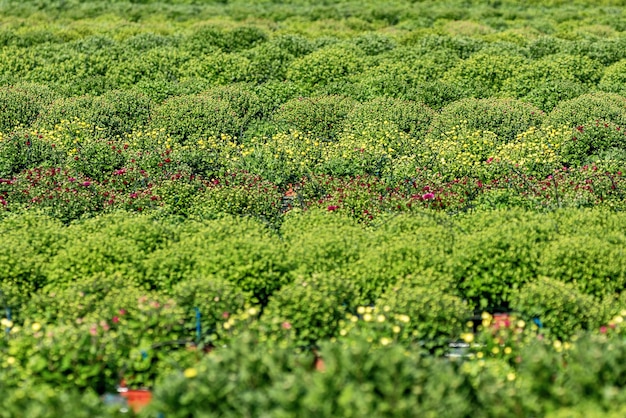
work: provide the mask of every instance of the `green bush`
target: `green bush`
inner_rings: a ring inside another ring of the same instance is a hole
[[[454,126],[462,125],[471,131],[484,130],[494,132],[502,142],[508,142],[514,140],[516,135],[527,130],[531,127],[541,125],[545,114],[539,109],[529,104],[513,99],[500,99],[496,98],[486,99],[467,98],[450,104],[443,108],[440,113],[433,118],[431,129],[432,134],[437,136],[451,130]]]
[[[157,130],[162,129],[180,144],[196,145],[197,141],[208,137],[222,134],[235,135],[239,134],[245,126],[245,122],[240,116],[237,110],[232,107],[227,101],[214,98],[209,95],[199,94],[195,95],[183,95],[170,98],[159,106],[155,107],[151,117],[150,127]]]
[[[358,295],[352,282],[340,276],[322,274],[302,278],[281,288],[272,294],[259,322],[260,328],[272,338],[281,339],[287,338],[291,344],[301,347],[309,347],[317,345],[320,341],[338,336],[340,320],[344,319],[346,313],[356,308]]]
[[[352,99],[340,96],[321,96],[310,98],[299,98],[290,100],[283,104],[275,113],[273,118],[274,122],[284,130],[293,129],[312,134],[315,137],[326,141],[335,140],[338,134],[341,132],[343,123],[351,110],[355,107],[356,103]]]
[[[511,308],[525,317],[530,319],[537,318],[542,326],[548,330],[552,337],[562,340],[567,340],[579,331],[586,330],[597,330],[607,318],[607,314],[597,299],[590,295],[584,294],[573,285],[565,283],[557,279],[541,277],[536,280],[523,286],[511,299]]]
[[[396,46],[395,41],[387,36],[375,33],[367,33],[357,37],[353,39],[353,42],[362,50],[368,55],[377,55],[393,50]]]
[[[211,338],[217,327],[232,315],[242,310],[250,299],[249,295],[239,290],[236,286],[217,277],[211,278],[196,277],[179,282],[168,292],[186,314],[188,319],[186,323],[187,333],[191,335],[195,335],[196,343],[205,342],[210,342]],[[199,320],[200,330],[196,329]]]
[[[294,56],[286,50],[275,44],[271,43],[266,43],[247,51],[246,55],[250,61],[249,65],[249,69],[251,81],[258,83],[263,83],[272,80],[278,80],[282,81],[286,79],[287,70],[290,63],[294,60]]]
[[[544,275],[565,282],[570,282],[578,288],[581,292],[600,297],[620,291],[626,284],[626,267],[622,257],[622,251],[623,239],[617,242],[610,242],[601,235],[573,235],[562,237],[550,243],[545,249],[540,260],[539,272]]]
[[[486,224],[480,229],[455,239],[454,251],[448,262],[449,271],[456,282],[462,296],[481,309],[493,310],[506,308],[507,304],[523,284],[530,281],[536,277],[543,248],[549,236],[549,228],[541,224],[539,220],[521,220],[522,212],[496,212],[484,216]]]
[[[626,60],[622,60],[606,68],[598,86],[602,91],[619,94],[626,97]]]
[[[287,259],[295,268],[294,274],[307,276],[317,273],[339,271],[352,265],[360,256],[361,251],[367,240],[368,234],[352,219],[341,215],[329,216],[320,210],[312,210],[300,215],[291,215],[286,217],[281,228],[283,238],[287,244]]]
[[[127,415],[119,411],[119,406],[105,406],[99,396],[94,391],[81,391],[74,389],[60,391],[56,383],[46,384],[29,382],[18,388],[2,389],[3,398],[0,402],[0,417],[7,418],[23,415],[34,418],[52,418],[61,416],[69,418],[84,418],[96,417],[106,418],[123,417]]]
[[[406,315],[411,319],[403,328],[399,337],[404,341],[418,341],[421,346],[429,350],[447,350],[448,343],[458,338],[466,327],[466,323],[472,316],[474,309],[459,297],[453,294],[452,283],[446,283],[434,275],[430,277],[423,277],[419,280],[413,277],[390,286],[376,302],[377,309],[388,310],[389,314]]]
[[[354,107],[347,116],[344,122],[345,129],[359,135],[366,127],[371,129],[371,125],[383,124],[390,123],[395,125],[399,130],[420,138],[426,133],[435,114],[430,108],[420,103],[388,98],[378,98]]]
[[[258,302],[265,303],[272,293],[290,280],[288,273],[291,265],[285,260],[283,247],[277,237],[271,233],[260,223],[250,219],[225,217],[225,218],[202,222],[198,229],[181,237],[180,241],[167,248],[153,252],[144,262],[146,279],[157,289],[168,289],[180,281],[200,275],[209,279],[217,277],[228,281],[242,290],[250,293]]]
[[[63,153],[55,146],[38,134],[20,129],[1,138],[0,141],[0,178],[12,178],[27,169],[31,169],[37,167],[49,167],[61,165],[65,159]]]
[[[561,103],[544,119],[544,124],[555,127],[563,126],[564,125],[573,128],[600,120],[607,122],[611,122],[621,127],[626,126],[626,98],[613,93],[605,93],[597,92],[583,95],[579,97]]]
[[[92,126],[94,136],[110,139],[142,128],[147,124],[151,113],[152,103],[149,97],[137,91],[111,90],[98,97],[83,96],[57,100],[48,107],[37,121],[37,128],[51,129],[60,124],[64,120],[72,120],[77,119]]]
[[[391,286],[398,281],[404,279],[408,280],[412,277],[421,277],[438,268],[449,252],[454,232],[442,225],[430,220],[417,218],[406,215],[389,220],[383,225],[375,235],[369,237],[371,244],[363,248],[359,258],[345,268],[346,276],[353,280],[358,288],[362,299],[365,304],[375,303],[376,299]]]
[[[34,122],[43,110],[54,98],[54,93],[49,89],[43,85],[31,84],[19,84],[12,86],[5,86],[0,89],[0,132],[7,133],[19,127],[28,127]]]
[[[187,66],[190,61],[190,55],[184,51],[171,46],[150,49],[142,53],[134,52],[127,54],[108,68],[105,77],[105,82],[109,85],[115,88],[125,89],[134,86],[137,82],[148,79],[161,79],[171,81],[177,81],[184,74],[182,70]]]
[[[526,63],[526,59],[521,56],[505,54],[494,55],[487,53],[479,52],[467,59],[458,63],[457,66],[446,72],[443,78],[444,81],[453,82],[461,84],[466,92],[475,97],[480,97],[487,98],[501,91],[506,80],[513,76],[518,68],[522,66]]]
[[[570,139],[564,142],[560,153],[565,164],[576,167],[588,163],[594,159],[601,158],[613,152],[619,153],[626,151],[626,129],[623,125],[619,126],[614,123],[600,119],[577,127],[574,131]]]
[[[333,45],[319,49],[307,55],[294,60],[289,66],[287,72],[287,79],[291,81],[304,83],[312,87],[318,87],[339,81],[349,76],[356,75],[363,67],[363,59],[359,55],[358,49],[354,47],[337,45]]]

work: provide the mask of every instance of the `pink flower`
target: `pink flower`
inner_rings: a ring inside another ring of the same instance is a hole
[[[68,180],[69,182],[73,182],[77,180],[76,179],[72,177],[69,177]]]
[[[92,325],[89,330],[89,332],[92,336],[96,336],[97,334],[97,327],[96,325]]]
[[[435,195],[431,192],[422,195],[422,199],[425,200],[430,200],[435,198]]]
[[[87,187],[91,185],[91,182],[87,181],[86,181],[82,183],[82,186]]]
[[[222,318],[227,319],[228,319],[230,315],[229,312],[224,312],[223,311]]]
[[[126,314],[126,310],[122,309],[120,309],[119,312],[119,314],[123,316],[124,315]]]
[[[605,334],[607,331],[607,327],[605,326],[601,326],[600,328],[600,332],[603,334]]]
[[[292,328],[292,325],[288,322],[286,321],[282,323],[281,326],[283,329],[288,330]]]
[[[119,324],[119,318],[118,316],[114,316],[112,319],[112,322],[117,324],[118,322]]]

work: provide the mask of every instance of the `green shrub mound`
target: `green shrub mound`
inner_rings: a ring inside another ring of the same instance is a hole
[[[584,293],[599,297],[621,291],[626,284],[626,267],[623,261],[623,238],[616,242],[611,242],[601,235],[591,236],[576,235],[561,237],[549,244],[542,253],[539,270],[543,275],[566,282],[570,282]]]
[[[196,145],[197,141],[222,134],[233,135],[239,134],[245,128],[245,120],[240,117],[240,110],[234,108],[228,101],[219,99],[206,94],[198,94],[194,95],[184,95],[172,97],[159,106],[155,107],[151,115],[150,128],[158,130],[162,129],[174,140],[180,144]]]
[[[381,296],[376,303],[376,306],[389,313],[408,316],[411,320],[403,329],[400,336],[403,340],[416,341],[421,346],[434,352],[438,350],[446,350],[449,343],[458,337],[466,327],[467,320],[472,317],[473,308],[460,298],[454,294],[454,288],[450,281],[427,276],[420,278],[411,277],[390,286]]]
[[[496,134],[502,142],[512,141],[518,134],[533,126],[540,126],[545,116],[544,112],[534,106],[518,100],[493,98],[489,99],[478,99],[468,98],[450,104],[443,108],[439,114],[434,117],[431,126],[431,134],[437,136],[447,132],[456,127],[460,126],[471,131],[480,130],[490,131]]]
[[[153,104],[149,97],[136,91],[118,90],[111,90],[100,96],[84,96],[60,99],[55,101],[43,111],[36,124],[39,129],[53,129],[64,121],[71,121],[78,120],[88,124],[93,130],[93,136],[109,140],[143,127],[147,125],[152,109]]]
[[[389,98],[377,98],[354,107],[347,116],[344,122],[345,130],[358,135],[365,130],[372,129],[379,125],[393,124],[399,130],[420,138],[426,133],[435,114],[429,107],[420,103]]]
[[[276,339],[287,338],[292,344],[302,347],[311,347],[316,345],[318,341],[326,340],[339,335],[340,321],[345,318],[346,313],[354,310],[358,302],[358,294],[353,283],[340,276],[326,275],[314,275],[308,277],[301,278],[283,287],[271,296],[267,305],[263,311],[259,324],[263,332]]]
[[[309,133],[315,137],[325,141],[334,141],[342,130],[343,124],[348,115],[356,105],[355,101],[349,98],[341,96],[319,96],[321,97],[301,98],[301,97],[289,100],[276,110],[273,117],[274,122],[284,130],[298,130],[304,133]]]
[[[608,93],[598,92],[583,95],[577,98],[562,102],[546,117],[544,123],[550,126],[558,127],[563,125],[573,128],[586,125],[594,122],[598,120],[606,122],[611,122],[621,127],[626,126],[626,98],[614,93]]]
[[[324,47],[293,61],[289,66],[287,70],[287,80],[299,82],[314,88],[323,86],[335,82],[340,81],[346,77],[358,74],[364,68],[364,61],[358,48],[348,45],[344,46],[339,44]]]
[[[55,93],[44,85],[25,83],[21,83],[13,86],[3,86],[0,90],[0,132],[8,133],[17,128],[30,126],[39,116],[50,102],[54,99]]]
[[[568,284],[556,279],[541,277],[523,286],[511,301],[511,308],[528,318],[536,318],[541,326],[546,328],[551,335],[562,340],[567,340],[582,330],[597,330],[608,319],[605,307],[600,300],[592,295],[582,293],[574,284]]]

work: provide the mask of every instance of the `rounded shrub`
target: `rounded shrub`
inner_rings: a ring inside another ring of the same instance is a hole
[[[481,228],[455,240],[453,253],[448,262],[449,273],[453,278],[461,294],[479,308],[494,311],[506,308],[512,297],[523,284],[530,281],[537,276],[542,249],[549,237],[549,229],[538,220],[521,220],[520,216],[529,216],[521,212],[514,213],[496,212],[483,218],[485,223]]]
[[[196,325],[200,324],[200,336],[195,336],[204,340],[208,340],[218,325],[225,321],[229,316],[242,310],[250,300],[250,296],[231,283],[217,277],[199,277],[191,278],[179,282],[168,292],[176,302],[178,306],[186,312],[188,320],[186,325],[190,335],[198,331]]]
[[[378,98],[355,106],[347,116],[344,122],[345,129],[357,134],[373,124],[394,124],[399,130],[420,138],[426,133],[435,114],[435,112],[427,106],[421,103],[390,98]]]
[[[307,55],[294,60],[289,66],[287,72],[287,79],[292,81],[304,83],[312,87],[317,87],[339,81],[349,76],[357,74],[363,67],[363,60],[357,48],[353,47],[337,45],[333,45],[319,49]]]
[[[296,34],[283,34],[285,35],[280,35],[270,40],[269,43],[276,46],[295,57],[301,57],[314,51],[314,47],[313,43],[304,37]]]
[[[152,102],[149,97],[136,90],[111,90],[100,96],[82,96],[62,99],[54,101],[43,113],[37,122],[37,126],[42,128],[51,129],[65,120],[72,120],[77,119],[92,126],[95,134],[102,138],[109,138],[122,135],[144,127],[148,122],[152,108]]]
[[[626,97],[626,58],[606,68],[598,86],[602,91],[619,94]]]
[[[555,127],[566,126],[573,128],[600,120],[607,122],[611,122],[619,126],[626,126],[626,98],[614,93],[596,92],[598,93],[590,93],[561,103],[544,119],[544,124]]]
[[[234,108],[227,101],[218,99],[204,94],[173,96],[162,104],[154,108],[149,126],[153,129],[162,129],[180,144],[192,144],[201,139],[211,136],[222,134],[236,135],[240,133],[245,126],[245,122]]]
[[[536,318],[538,323],[543,327],[548,329],[551,335],[559,339],[568,339],[578,331],[596,329],[602,325],[606,315],[597,299],[590,295],[582,293],[572,284],[568,284],[556,279],[541,277],[523,287],[511,297],[511,308],[530,320]]]
[[[355,106],[356,102],[349,98],[341,96],[319,96],[321,97],[303,98],[292,99],[283,104],[274,114],[273,119],[283,130],[293,129],[312,134],[314,137],[328,141],[336,139],[342,128],[343,123],[349,113]]]
[[[259,325],[268,335],[277,338],[290,338],[292,343],[297,346],[304,347],[315,346],[318,342],[338,335],[340,321],[345,318],[346,313],[356,307],[357,297],[356,291],[352,282],[339,276],[321,274],[302,278],[285,286],[273,294],[263,312]]]
[[[455,67],[450,70],[444,75],[443,80],[446,81],[460,83],[464,88],[467,93],[475,97],[489,97],[501,91],[505,81],[515,74],[515,70],[526,63],[526,59],[522,56],[505,54],[493,54],[480,52],[467,59],[458,63]]]
[[[387,36],[376,33],[366,33],[355,38],[353,41],[366,55],[378,55],[393,50],[396,46],[395,41]]]
[[[485,130],[495,133],[501,141],[508,142],[515,139],[516,135],[534,126],[540,126],[544,118],[544,112],[534,106],[515,99],[502,99],[498,98],[484,99],[467,98],[447,105],[433,119],[431,126],[431,133],[437,136],[450,130],[456,126],[461,125],[471,131]]]
[[[609,121],[597,120],[577,127],[570,138],[563,143],[560,152],[563,163],[572,166],[581,166],[594,160],[615,153],[619,154],[626,151],[626,127],[618,125]]]
[[[0,132],[7,133],[18,127],[28,127],[34,122],[43,110],[54,98],[54,93],[45,86],[36,84],[18,84],[13,86],[5,86],[0,89]]]
[[[249,50],[246,54],[249,60],[249,66],[250,80],[256,83],[263,83],[272,80],[285,80],[289,64],[294,60],[294,56],[290,53],[276,44],[266,43]]]
[[[456,296],[450,282],[442,281],[434,277],[422,277],[420,281],[413,278],[400,281],[387,289],[376,302],[376,306],[392,314],[405,315],[409,317],[409,321],[402,330],[402,336],[410,340],[418,341],[421,346],[429,350],[440,349],[447,346],[450,341],[458,338],[465,328],[467,321],[472,317],[473,309],[467,302]]]
[[[574,235],[562,237],[550,243],[542,253],[538,270],[540,274],[565,282],[573,283],[582,293],[594,295],[599,297],[621,291],[626,284],[626,264],[623,257],[623,243],[612,243],[598,236]]]

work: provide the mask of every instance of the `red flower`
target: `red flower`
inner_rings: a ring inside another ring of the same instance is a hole
[[[327,210],[330,211],[334,211],[340,208],[338,207],[340,206],[333,205],[331,205],[327,207]]]

